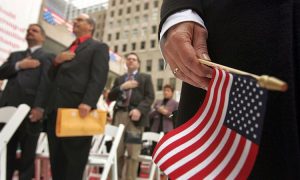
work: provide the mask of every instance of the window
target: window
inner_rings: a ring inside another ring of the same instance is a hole
[[[120,34],[118,31],[116,34],[116,40],[119,40]]]
[[[128,18],[126,18],[124,22],[125,24],[123,25],[127,26],[130,25],[130,19]]]
[[[111,34],[108,34],[108,41],[111,41]]]
[[[114,17],[114,11],[111,11],[110,16],[113,17]]]
[[[134,51],[136,50],[136,43],[132,43],[131,45],[132,49],[131,47],[132,51]]]
[[[146,23],[148,22],[148,15],[144,15],[143,18],[143,22]]]
[[[165,63],[163,59],[159,59],[159,64],[157,65],[159,65],[158,69],[159,71],[163,71],[164,69]]]
[[[154,0],[154,7],[157,8],[159,4],[160,3],[156,0],[155,2]]]
[[[157,91],[162,91],[163,87],[163,79],[162,78],[158,78],[157,81]]]
[[[140,5],[136,5],[136,10],[138,13],[140,9]]]
[[[122,51],[125,52],[127,51],[127,44],[123,44]]]
[[[129,33],[129,31],[124,31],[123,35],[123,39],[128,39]]]
[[[147,60],[146,63],[146,70],[147,72],[151,72],[152,70],[152,60]]]
[[[121,16],[123,11],[121,10],[123,9],[119,9],[118,15]]]
[[[144,10],[147,10],[149,7],[149,3],[147,1],[144,5]]]
[[[138,30],[137,29],[133,29],[132,34],[132,38],[136,38],[138,35]]]
[[[175,90],[176,88],[176,78],[173,77],[169,79],[169,84],[173,87],[174,87]]]
[[[140,49],[145,49],[145,41],[142,41],[141,44]]]
[[[157,32],[157,26],[152,26],[152,34],[156,34]]]
[[[118,52],[118,46],[116,46],[118,45],[114,46],[114,52]]]
[[[147,27],[143,27],[141,31],[141,35],[144,39],[147,35]]]
[[[151,43],[151,48],[155,48],[155,40],[151,40],[150,45]]]
[[[112,6],[115,6],[115,2],[116,4],[115,0],[112,1]]]
[[[120,4],[123,4],[123,0],[120,0]]]
[[[127,14],[130,14],[131,12],[131,7],[127,7]]]
[[[140,17],[136,16],[135,16],[134,20],[135,18],[135,23],[138,24],[139,24],[139,18]]]

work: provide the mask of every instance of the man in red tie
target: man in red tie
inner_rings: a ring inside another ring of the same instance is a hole
[[[50,77],[53,85],[49,97],[49,101],[47,107],[48,118],[46,124],[49,142],[50,156],[53,180],[81,180],[88,157],[91,144],[92,137],[82,137],[60,138],[56,136],[55,131],[56,117],[58,108],[78,108],[80,116],[83,117],[87,116],[91,109],[96,108],[96,104],[104,88],[107,78],[109,67],[108,69],[109,53],[108,46],[101,42],[92,39],[92,35],[95,27],[95,22],[87,14],[80,14],[74,21],[73,31],[76,37],[76,39],[67,50],[57,55],[49,72]]]
[[[125,157],[124,156],[125,150],[127,150],[128,156],[126,159],[126,172],[125,180],[135,180],[137,175],[138,163],[137,158],[140,153],[141,149],[141,136],[144,130],[144,127],[148,126],[149,123],[148,118],[148,114],[151,108],[151,106],[154,100],[154,93],[152,81],[150,76],[146,74],[139,72],[140,63],[140,59],[136,53],[129,53],[126,57],[126,65],[129,72],[119,77],[115,80],[114,85],[109,95],[109,100],[113,101],[113,99],[117,101],[115,106],[113,123],[114,125],[125,124],[125,133],[123,136],[119,145],[117,156],[118,160],[118,176],[123,178],[122,171],[124,164]]]

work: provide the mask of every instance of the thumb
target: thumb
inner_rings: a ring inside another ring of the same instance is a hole
[[[209,60],[211,60],[208,54],[207,45],[208,32],[207,31],[204,27],[198,24],[195,24],[194,27],[194,37],[193,46],[195,50],[196,54],[197,57],[203,59],[211,61]]]

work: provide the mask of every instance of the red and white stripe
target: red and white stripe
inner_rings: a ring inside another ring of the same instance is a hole
[[[251,170],[252,164],[249,169],[245,162],[254,164],[255,155],[258,147],[235,132],[223,125],[226,114],[228,103],[230,90],[233,79],[233,75],[221,70],[215,70],[213,77],[213,81],[209,88],[204,103],[193,118],[183,125],[164,136],[155,149],[153,156],[154,162],[172,179],[225,179],[246,178]],[[252,160],[252,162],[247,161]]]

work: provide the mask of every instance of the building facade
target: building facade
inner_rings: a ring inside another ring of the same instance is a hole
[[[163,0],[110,0],[108,3],[108,8],[106,12],[106,17],[103,37],[103,41],[109,44],[110,49],[122,56],[130,52],[135,52],[141,57],[141,72],[149,73],[152,77],[156,94],[156,98],[161,98],[163,86],[166,84],[170,84],[176,88],[175,98],[179,100],[179,91],[181,87],[181,81],[175,78],[168,65],[165,69],[165,64],[160,51],[157,37],[161,4]]]

